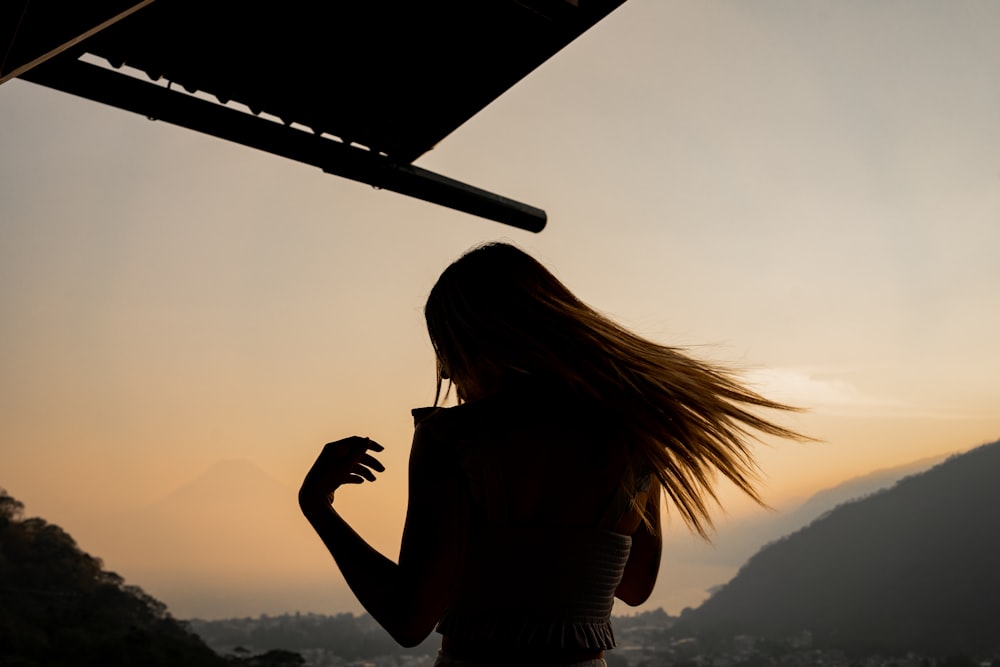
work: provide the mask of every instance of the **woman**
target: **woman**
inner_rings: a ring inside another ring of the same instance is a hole
[[[614,646],[610,617],[614,596],[633,606],[645,602],[653,589],[661,556],[660,513],[662,491],[691,528],[706,537],[717,471],[759,502],[753,483],[755,464],[746,440],[752,431],[784,437],[800,436],[755,414],[757,408],[788,410],[742,386],[726,371],[634,335],[582,303],[536,260],[509,244],[493,243],[471,250],[444,271],[428,298],[424,315],[438,362],[437,407],[444,380],[457,391],[458,406],[415,410],[416,428],[410,457],[408,505],[398,564],[374,550],[340,517],[331,503],[339,485],[370,481],[384,468],[372,454],[383,446],[361,437],[328,443],[301,485],[299,503],[363,606],[401,644],[412,647],[436,629],[444,636],[436,665],[604,665],[604,651]]]

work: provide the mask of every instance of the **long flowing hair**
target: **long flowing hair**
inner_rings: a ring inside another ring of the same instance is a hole
[[[654,475],[686,524],[703,537],[708,537],[711,504],[718,502],[714,485],[719,472],[759,504],[764,504],[756,488],[759,471],[750,446],[761,434],[796,439],[808,439],[757,414],[758,409],[797,410],[762,396],[743,385],[732,370],[700,360],[675,347],[662,345],[638,336],[583,303],[538,261],[513,245],[492,242],[472,249],[448,267],[433,287],[425,307],[426,326],[439,360],[436,405],[441,397],[442,379],[455,383],[460,403],[475,387],[499,387],[512,378],[534,378],[562,388],[582,400],[602,406],[620,426],[630,481],[642,470]]]

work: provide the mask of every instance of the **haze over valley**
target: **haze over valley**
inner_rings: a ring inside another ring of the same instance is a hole
[[[219,618],[300,612],[333,613],[362,611],[325,550],[297,509],[294,488],[276,480],[251,461],[234,459],[218,462],[200,475],[144,508],[111,516],[95,516],[69,527],[84,549],[102,556],[107,566],[167,603],[177,617]],[[738,518],[720,514],[712,544],[706,544],[687,532],[677,521],[666,523],[664,554],[657,589],[642,609],[662,608],[672,615],[701,603],[712,589],[727,582],[745,561],[762,546],[800,528],[841,503],[888,487],[904,476],[929,468],[940,459],[934,458],[872,473],[819,492],[805,502],[767,510],[757,508]],[[616,614],[636,611],[620,604]],[[363,511],[358,528],[365,535]]]

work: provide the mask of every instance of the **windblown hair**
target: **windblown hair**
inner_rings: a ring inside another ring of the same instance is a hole
[[[448,378],[456,385],[460,403],[477,387],[501,387],[513,378],[534,378],[564,388],[579,399],[601,405],[621,426],[630,479],[640,470],[652,471],[688,526],[705,538],[711,525],[710,501],[717,501],[714,482],[718,471],[754,500],[764,504],[755,486],[758,468],[749,445],[760,434],[805,440],[801,435],[754,414],[756,409],[797,410],[767,399],[743,385],[731,370],[693,358],[678,348],[665,346],[636,335],[584,304],[539,262],[511,244],[491,243],[470,250],[444,271],[430,293],[425,309],[428,332],[439,359],[436,405],[440,399],[442,379]]]

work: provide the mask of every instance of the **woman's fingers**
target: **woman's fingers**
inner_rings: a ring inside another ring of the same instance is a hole
[[[353,452],[360,452],[366,450],[370,441],[365,438],[357,436],[350,437],[327,443],[323,449],[323,454],[329,456],[339,456],[348,455]]]
[[[324,446],[323,453],[324,455],[337,457],[361,455],[369,450],[377,452],[383,451],[384,447],[378,443],[367,438],[356,436],[351,437],[328,443]]]
[[[359,476],[369,481],[375,481],[376,477],[371,468],[360,463],[356,463],[351,470],[353,476]],[[384,471],[384,467],[376,461],[374,461],[376,470],[380,472]],[[360,483],[362,479],[357,479],[355,483]]]
[[[375,472],[384,472],[385,466],[368,451],[380,452],[384,450],[383,446],[367,438],[357,436],[353,436],[326,444],[314,467],[321,478],[333,482],[333,488],[340,484],[359,484],[365,481],[375,481]]]
[[[379,472],[384,472],[385,468],[383,464],[370,454],[365,454],[357,461],[360,463]]]
[[[375,441],[371,440],[368,438],[364,438],[367,444],[367,448],[377,452],[380,452],[384,450],[383,446]]]

